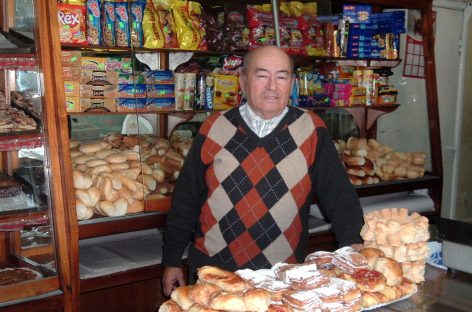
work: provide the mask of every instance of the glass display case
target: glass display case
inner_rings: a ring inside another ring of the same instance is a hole
[[[59,277],[71,278],[68,255],[58,261],[67,249],[66,243],[69,236],[66,232],[69,225],[64,209],[66,206],[62,192],[60,156],[62,152],[59,143],[61,122],[55,122],[56,103],[50,99],[56,98],[55,89],[49,62],[51,43],[47,23],[38,24],[47,14],[48,1],[26,1],[3,1],[1,21],[3,30],[0,34],[0,81],[0,308],[23,304],[25,308],[32,302],[41,306],[43,302],[49,302],[47,310],[57,310],[72,304],[64,302],[64,298],[70,298],[70,291],[63,288],[69,283]]]

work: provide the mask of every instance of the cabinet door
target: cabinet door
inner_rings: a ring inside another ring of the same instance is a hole
[[[50,29],[56,27],[57,20],[49,18],[51,1],[17,0],[19,1],[3,1],[1,5],[3,27],[5,31],[2,35],[0,53],[0,238],[0,305],[11,305],[11,301],[19,299],[30,301],[42,298],[54,298],[50,310],[57,309],[64,304],[68,307],[72,306],[71,270],[67,242],[71,240],[68,217],[63,190],[64,179],[61,175],[63,154],[60,142],[60,131],[67,128],[67,122],[56,105],[58,81],[55,81],[54,53],[50,53],[55,39],[50,37]]]

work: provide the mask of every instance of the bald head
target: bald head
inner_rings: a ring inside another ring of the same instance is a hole
[[[276,46],[269,45],[265,45],[252,50],[245,55],[242,69],[243,73],[246,73],[248,68],[250,67],[253,60],[259,57],[264,57],[268,55],[272,55],[274,54],[286,59],[290,65],[291,75],[293,72],[293,61],[291,57],[282,49]]]
[[[248,53],[245,57],[243,71],[239,79],[241,88],[245,95],[248,104],[256,114],[264,119],[271,119],[281,114],[289,102],[293,80],[292,75],[293,71],[291,58],[280,48],[273,46],[263,46]]]

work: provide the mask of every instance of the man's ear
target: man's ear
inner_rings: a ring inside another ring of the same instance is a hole
[[[239,82],[240,88],[242,92],[243,96],[245,94],[246,86],[247,85],[246,82],[246,77],[244,73],[241,73],[239,77]]]

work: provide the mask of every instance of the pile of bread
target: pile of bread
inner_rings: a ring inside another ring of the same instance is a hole
[[[79,221],[89,219],[95,214],[106,216],[119,216],[144,211],[144,198],[157,197],[162,197],[172,191],[173,183],[177,178],[191,144],[190,140],[180,141],[172,143],[168,140],[151,135],[132,135],[110,134],[101,141],[83,143],[74,140],[70,141],[72,167],[76,201],[77,217]]]
[[[196,285],[178,287],[171,293],[171,298],[160,307],[159,312],[202,311],[252,311],[256,312],[269,311],[359,311],[363,308],[367,308],[388,303],[416,292],[417,285],[403,276],[400,264],[394,260],[385,256],[380,250],[373,248],[365,248],[358,253],[350,247],[344,247],[333,252],[319,251],[308,255],[304,263],[296,264],[278,263],[270,269],[253,270],[247,269],[233,273],[214,267],[208,266],[198,269],[198,280]]]
[[[381,144],[374,139],[370,139],[351,137],[345,143],[342,139],[334,142],[336,148],[346,168],[350,180],[353,185],[365,185],[377,183],[381,181],[387,181],[407,178],[412,179],[424,176],[425,171],[424,167],[426,154],[422,152],[396,152],[391,147]]]
[[[415,212],[409,215],[407,208],[385,208],[385,209],[368,213],[364,215],[364,225],[361,231],[361,235],[364,240],[365,247],[373,247],[382,251],[385,255],[394,259],[401,264],[404,276],[416,283],[424,281],[425,261],[429,253],[427,242],[430,237],[428,227],[429,223],[427,218]]]

